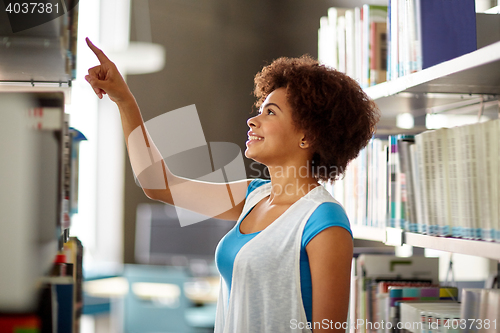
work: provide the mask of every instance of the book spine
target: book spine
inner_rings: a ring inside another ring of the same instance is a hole
[[[328,52],[329,58],[329,65],[332,67],[337,69],[339,65],[338,60],[338,42],[337,38],[338,32],[337,34],[338,18],[338,9],[334,7],[328,8],[328,16],[329,36],[328,35],[329,44]]]
[[[398,0],[389,0],[391,4],[390,24],[391,28],[390,32],[391,38],[391,50],[390,48],[391,56],[391,81],[399,77],[399,26],[398,19],[399,11]]]
[[[362,62],[362,66],[361,87],[364,88],[369,86],[369,68],[370,60],[370,5],[363,5],[362,10],[362,21],[363,19],[362,26],[363,44],[362,55],[363,55]]]
[[[416,62],[415,66],[416,66],[415,70],[418,71],[422,70],[422,36],[421,13],[421,0],[415,0],[415,22],[416,20],[415,26],[416,30],[415,47],[415,56]]]
[[[490,144],[488,133],[488,123],[479,123],[474,125],[472,129],[475,134],[475,141],[474,150],[476,154],[475,165],[477,180],[475,183],[476,187],[477,201],[476,205],[478,222],[476,226],[479,231],[476,235],[480,239],[486,240],[491,240],[491,233],[490,233],[492,226],[491,219],[490,198],[492,194],[492,189],[489,183],[488,177],[490,174],[489,170],[490,164],[489,164],[487,151]]]
[[[493,220],[493,228],[495,231],[495,240],[500,243],[500,205],[496,204],[500,201],[500,176],[495,170],[500,170],[500,119],[493,121],[495,123],[491,125],[492,129],[492,142],[491,149],[493,152],[492,159],[492,168],[494,176],[491,179],[497,184],[492,188],[496,188],[496,190],[493,190],[492,203],[491,207],[495,210],[492,213],[494,217]],[[493,208],[496,207],[496,209]]]
[[[446,153],[448,168],[448,188],[450,207],[450,219],[451,235],[454,237],[460,237],[461,233],[461,220],[464,217],[460,215],[460,209],[459,184],[460,180],[458,177],[458,151],[456,135],[456,129],[449,129],[447,135],[447,148]]]
[[[391,57],[392,53],[392,44],[391,37],[392,39],[391,27],[391,23],[392,1],[390,0],[388,2],[388,9],[387,22],[386,20],[387,26],[387,64],[386,62],[387,75],[386,79],[388,81],[392,80],[392,61]]]
[[[354,10],[346,10],[345,15],[345,30],[346,36],[345,34],[346,56],[346,74],[350,77],[356,79],[357,77],[355,62],[355,58],[356,54],[355,49],[355,41],[357,36],[355,34],[355,29]]]
[[[421,180],[419,172],[419,164],[417,152],[417,146],[418,145],[414,144],[410,146],[411,163],[412,171],[412,179],[414,194],[415,209],[415,213],[416,219],[414,223],[410,224],[410,232],[418,232],[420,226],[423,222],[424,218],[423,209],[423,200],[421,192]]]
[[[495,126],[499,123],[498,119],[497,121],[490,121],[485,123],[484,146],[484,156],[486,167],[486,184],[488,191],[488,197],[483,199],[488,201],[490,224],[483,227],[483,239],[490,241],[495,240],[495,232],[498,228],[498,213],[497,209],[499,200],[498,192],[500,187],[498,183],[498,167],[499,155],[497,154],[498,146],[498,132]]]
[[[356,36],[354,45],[355,47],[355,70],[356,74],[355,78],[358,83],[362,86],[363,72],[363,40],[362,25],[363,27],[362,20],[362,8],[356,7],[354,10],[354,18],[355,36]]]
[[[329,30],[328,19],[326,16],[320,18],[320,27],[318,30],[318,60],[323,64],[330,66],[330,60],[329,49],[331,46],[329,42]]]
[[[436,220],[437,228],[434,233],[440,236],[447,236],[449,233],[449,200],[448,191],[446,154],[447,146],[446,148],[447,129],[440,129],[435,131],[435,147],[434,151],[435,171],[435,186],[436,208]]]
[[[415,136],[415,140],[417,147],[417,155],[418,167],[420,178],[420,191],[422,199],[422,206],[423,218],[421,223],[419,226],[419,233],[426,234],[427,232],[427,226],[429,223],[429,219],[428,194],[428,185],[426,164],[426,160],[424,152],[425,151],[423,133]]]
[[[337,69],[341,72],[345,73],[346,71],[346,35],[345,18],[344,16],[340,16],[337,20],[337,43],[338,55],[337,53],[338,59],[338,65]]]
[[[414,143],[414,139],[398,139],[398,146],[400,161],[401,168],[405,178],[406,188],[406,213],[405,230],[409,231],[413,230],[412,225],[416,224],[415,207],[414,193],[413,178],[413,174],[411,165],[411,161],[410,146]]]

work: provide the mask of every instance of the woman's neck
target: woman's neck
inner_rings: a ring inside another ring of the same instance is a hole
[[[294,166],[296,165],[290,165],[288,166],[278,166],[268,167],[270,174],[272,188],[269,200],[270,204],[292,204],[305,195],[310,191],[319,185],[316,179],[312,176],[310,168],[308,165]]]

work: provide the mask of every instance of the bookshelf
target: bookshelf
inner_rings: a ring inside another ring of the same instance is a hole
[[[386,241],[386,232],[385,228],[379,228],[367,226],[359,225],[351,225],[351,229],[353,233],[353,237],[357,239],[358,239],[381,242],[385,243]]]
[[[380,109],[383,117],[405,112],[413,112],[419,108],[424,112],[429,108],[451,104],[481,96],[486,103],[498,110],[500,91],[500,41],[470,53],[398,79],[382,83],[365,89],[366,93],[376,102]],[[357,225],[352,225],[354,238],[377,241],[390,245],[397,243],[406,244],[413,246],[488,258],[500,261],[500,243],[444,237],[431,236],[402,231],[399,239],[390,228],[379,228]]]
[[[399,245],[406,244],[412,246],[462,254],[487,258],[500,261],[500,243],[477,240],[471,240],[446,237],[429,236],[427,235],[401,231],[400,236],[395,235],[394,228],[380,228],[356,225],[350,225],[355,239],[367,240],[381,242],[387,245]],[[399,242],[402,244],[397,244]]]
[[[15,10],[9,13],[4,4],[0,4],[0,92],[0,105],[3,109],[1,134],[10,149],[3,149],[0,169],[4,175],[1,183],[13,178],[15,186],[6,186],[1,194],[3,198],[2,219],[8,222],[3,224],[0,239],[2,269],[0,279],[4,282],[0,288],[0,325],[2,332],[13,332],[18,330],[78,332],[81,307],[82,252],[81,243],[75,238],[69,238],[70,217],[75,186],[72,167],[76,161],[75,131],[69,131],[69,116],[65,111],[65,105],[70,104],[71,94],[71,80],[75,78],[76,35],[78,19],[77,1],[66,1],[64,11],[57,17],[34,12],[23,16]]]
[[[453,238],[429,236],[425,235],[408,232],[404,233],[404,243],[410,245],[418,247],[427,248],[444,251],[488,258],[500,261],[500,244],[491,242],[475,240],[469,240]]]
[[[413,112],[417,109],[423,109],[445,105],[469,99],[476,99],[481,95],[488,95],[486,101],[496,100],[500,94],[500,48],[500,42],[495,43],[459,57],[397,79],[366,88],[365,92],[376,102],[382,112],[382,117],[407,112]]]

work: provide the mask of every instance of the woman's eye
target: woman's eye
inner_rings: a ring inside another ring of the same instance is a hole
[[[273,111],[269,109],[267,111],[268,115],[272,115],[270,114],[275,115],[274,111]]]

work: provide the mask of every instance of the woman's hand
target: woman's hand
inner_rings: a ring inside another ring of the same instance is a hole
[[[132,96],[130,91],[122,76],[119,72],[115,64],[98,48],[87,38],[86,39],[87,44],[97,57],[100,63],[100,65],[93,67],[88,70],[89,75],[86,75],[85,78],[90,84],[99,98],[101,100],[104,94],[108,94],[111,100],[118,103]]]

